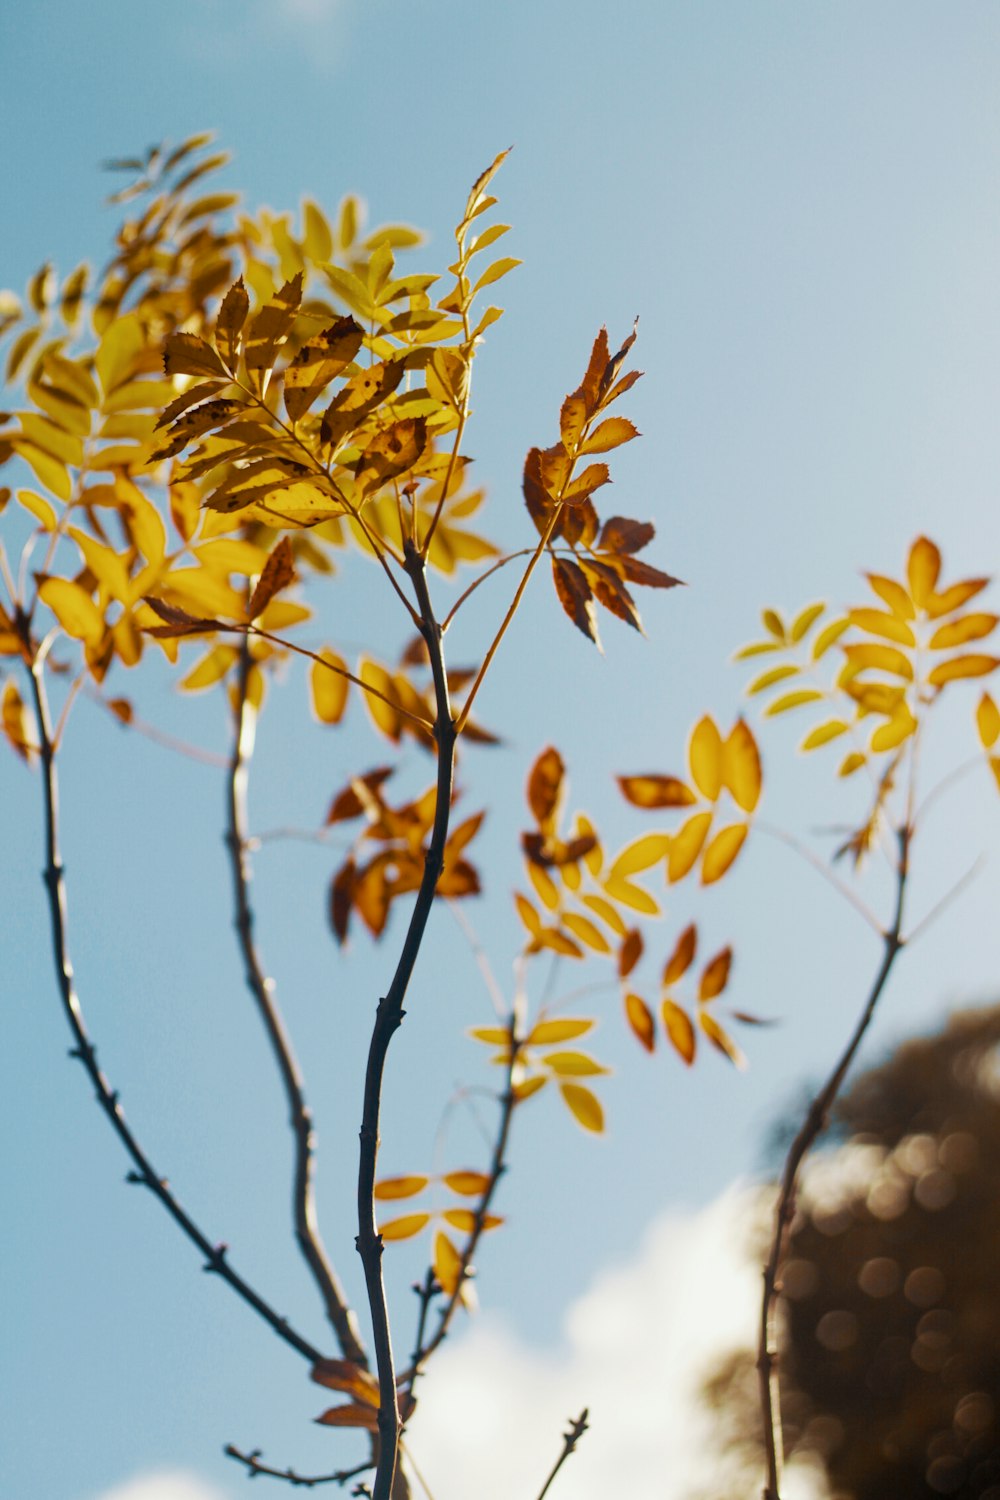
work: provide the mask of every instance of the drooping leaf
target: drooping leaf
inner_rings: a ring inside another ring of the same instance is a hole
[[[435,1233],[432,1262],[435,1277],[446,1296],[451,1297],[458,1291],[463,1272],[461,1256],[448,1236],[442,1230]]]
[[[596,644],[600,645],[593,602],[593,593],[581,568],[576,563],[554,555],[552,559],[553,577],[557,595],[565,612],[581,632]]]
[[[737,805],[745,812],[752,814],[758,803],[762,789],[762,770],[759,752],[755,739],[749,727],[742,718],[738,718],[722,746],[722,760],[721,771],[722,783],[729,791]]]
[[[696,862],[706,838],[713,818],[711,810],[692,815],[677,831],[672,839],[667,862],[668,878],[671,883],[676,883],[688,874]]]
[[[639,885],[622,877],[613,877],[605,880],[603,884],[604,891],[614,901],[621,905],[646,915],[654,916],[659,914],[659,906],[653,897]]]
[[[695,956],[697,945],[697,926],[692,923],[682,931],[668,960],[665,965],[662,977],[663,988],[668,988],[674,984],[687,972]]]
[[[594,1133],[602,1133],[604,1128],[604,1115],[602,1106],[593,1092],[582,1085],[564,1082],[560,1082],[559,1089],[565,1103],[580,1125],[585,1129]]]
[[[39,585],[39,597],[52,611],[62,627],[70,636],[93,645],[103,636],[105,619],[87,591],[74,581],[55,577],[44,577]]]
[[[739,1069],[744,1069],[746,1065],[745,1055],[713,1015],[706,1011],[700,1011],[698,1017],[699,1025],[712,1044]]]
[[[539,826],[545,832],[554,831],[558,818],[565,783],[565,766],[559,753],[554,747],[548,746],[537,758],[530,771],[526,789],[526,796],[529,807]]]
[[[726,946],[707,963],[700,978],[698,994],[699,1002],[704,1003],[720,995],[727,985],[733,956],[731,947]]]
[[[714,883],[724,876],[735,861],[746,839],[749,829],[747,824],[742,823],[727,826],[715,834],[704,850],[701,869],[701,884],[706,885]]]
[[[655,1023],[652,1012],[644,1000],[636,994],[628,992],[624,1000],[626,1018],[631,1030],[645,1050],[651,1053],[655,1050]]]
[[[626,934],[620,946],[617,964],[618,973],[620,980],[626,978],[636,966],[642,955],[644,947],[644,942],[641,931],[637,928],[632,928]]]
[[[610,945],[602,932],[590,920],[576,912],[565,912],[562,918],[562,925],[577,939],[596,952],[604,954],[611,952]]]
[[[668,1039],[683,1061],[689,1066],[693,1063],[696,1051],[696,1037],[690,1018],[684,1009],[668,998],[664,998],[661,1005],[661,1012]]]

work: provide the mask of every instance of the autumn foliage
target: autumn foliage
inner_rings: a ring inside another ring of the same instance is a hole
[[[399,1438],[417,1400],[414,1388],[467,1296],[478,1242],[504,1222],[495,1204],[516,1116],[547,1088],[586,1131],[603,1130],[602,1063],[592,1050],[596,1018],[531,998],[533,965],[545,957],[607,966],[640,1056],[665,1046],[673,1061],[694,1065],[703,1042],[740,1067],[745,1059],[733,1031],[761,1019],[732,1004],[734,949],[708,915],[679,929],[662,926],[669,889],[688,879],[713,888],[734,868],[754,834],[765,782],[756,735],[744,714],[723,725],[705,713],[665,767],[617,767],[623,819],[639,829],[617,848],[583,811],[567,811],[569,776],[559,749],[545,747],[527,770],[522,884],[512,897],[523,931],[523,983],[473,1035],[497,1078],[494,1145],[485,1162],[379,1178],[377,1148],[384,1062],[434,903],[471,901],[482,888],[475,846],[485,809],[453,817],[456,755],[497,738],[473,713],[481,687],[536,568],[546,564],[560,610],[595,644],[601,614],[641,630],[636,591],[673,589],[649,521],[599,513],[613,452],[639,435],[620,405],[640,376],[630,366],[636,330],[617,347],[601,329],[577,386],[564,398],[554,443],[529,447],[523,470],[525,545],[506,555],[490,540],[484,492],[471,484],[467,443],[475,362],[502,310],[487,298],[519,261],[494,250],[509,228],[491,218],[501,153],[473,185],[455,230],[453,260],[440,275],[405,268],[420,236],[404,225],[364,230],[359,202],[348,197],[332,219],[309,201],[298,217],[244,213],[234,195],[202,190],[221,158],[199,137],[119,166],[135,180],[116,197],[128,206],[109,265],[93,283],[84,265],[59,282],[47,265],[30,282],[25,307],[9,293],[0,300],[12,408],[0,430],[5,542],[0,607],[3,730],[14,753],[40,774],[53,945],[73,1046],[132,1162],[132,1179],[152,1190],[216,1273],[307,1360],[314,1380],[341,1398],[318,1421],[368,1433],[374,1496],[403,1493]],[[157,655],[177,671],[182,692],[213,689],[227,696],[232,727],[228,835],[243,963],[287,1092],[296,1139],[294,1231],[337,1343],[332,1352],[290,1327],[232,1266],[150,1162],[97,1062],[71,973],[54,786],[67,718],[86,698],[140,728],[122,678]],[[364,1337],[314,1225],[310,1138],[299,1073],[251,935],[245,802],[255,722],[268,705],[277,668],[298,659],[312,715],[334,733],[355,699],[384,747],[331,792],[326,821],[348,845],[328,883],[332,962],[347,939],[394,939],[393,979],[373,1010],[354,1225],[336,1225],[339,1255],[357,1238],[369,1294]],[[956,682],[994,674],[999,660],[983,648],[998,618],[977,608],[986,578],[943,583],[938,547],[919,537],[898,579],[866,574],[870,599],[838,611],[816,602],[786,620],[765,609],[763,637],[737,653],[757,671],[746,690],[765,715],[809,719],[799,748],[812,754],[837,743],[835,775],[866,786],[863,817],[834,855],[887,858],[899,884],[895,916],[871,921],[885,937],[889,966],[903,945],[902,902],[915,826],[913,768],[924,723]],[[392,660],[350,651],[329,633],[335,569],[361,554],[377,564],[385,609],[397,612],[400,650]],[[415,1353],[407,1369],[395,1367],[381,1266],[384,1244],[427,1236]],[[509,567],[489,646],[468,666],[448,659],[464,605],[482,581]],[[427,753],[433,768],[420,795],[394,792],[395,755],[408,741]],[[985,692],[975,717],[980,748],[1000,785],[1000,712]],[[774,1299],[790,1198],[779,1206],[769,1296]],[[250,1473],[299,1477],[232,1449]],[[814,1140],[831,1100],[823,1098],[801,1152]],[[587,1424],[581,1417],[568,1434],[562,1462]],[[769,1490],[777,1496],[780,1462],[773,1452]]]

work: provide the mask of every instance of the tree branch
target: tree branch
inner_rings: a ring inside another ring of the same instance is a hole
[[[295,1144],[292,1204],[295,1238],[316,1285],[344,1357],[367,1368],[367,1361],[356,1319],[325,1251],[316,1219],[312,1182],[313,1148],[313,1121],[305,1100],[303,1079],[274,994],[274,981],[266,977],[253,938],[254,915],[249,900],[250,862],[248,854],[247,795],[248,769],[254,743],[255,711],[247,699],[251,661],[248,636],[242,637],[237,676],[232,748],[226,783],[227,828],[225,838],[232,870],[236,930],[247,984],[263,1024],[284,1087]]]
[[[246,1467],[248,1478],[255,1478],[262,1475],[284,1481],[294,1487],[310,1488],[333,1483],[341,1486],[372,1467],[370,1460],[349,1469],[339,1470],[326,1475],[308,1476],[300,1475],[290,1468],[281,1470],[262,1463],[260,1449],[245,1454],[233,1444],[227,1444],[223,1450],[224,1454]]]
[[[29,670],[38,728],[45,812],[45,841],[46,863],[43,876],[48,893],[53,953],[59,994],[76,1044],[70,1054],[80,1061],[93,1084],[98,1102],[134,1164],[126,1180],[147,1186],[205,1258],[204,1269],[220,1276],[289,1345],[313,1364],[322,1357],[320,1351],[294,1330],[228,1263],[226,1245],[211,1242],[181,1205],[164,1178],[157,1173],[126,1121],[117,1096],[97,1063],[96,1050],[88,1035],[75,987],[67,943],[65,878],[58,845],[58,792],[54,745],[41,659],[35,653]]]
[[[570,1420],[570,1426],[563,1439],[563,1448],[554,1466],[550,1472],[536,1500],[543,1500],[562,1466],[576,1447],[583,1434],[588,1428],[589,1409],[585,1407],[578,1418]]]
[[[403,1001],[416,962],[442,868],[450,816],[457,735],[449,698],[440,630],[427,589],[425,563],[411,543],[406,544],[405,567],[412,581],[420,613],[419,627],[429,650],[437,705],[434,729],[438,758],[435,814],[421,882],[397,967],[387,994],[379,1000],[371,1039],[365,1079],[357,1196],[359,1229],[357,1245],[365,1273],[380,1389],[379,1432],[379,1459],[372,1500],[390,1500],[400,1434],[400,1423],[387,1303],[382,1272],[382,1241],[377,1228],[374,1194],[382,1085],[389,1043],[403,1019]]]
[[[813,1100],[786,1157],[775,1209],[773,1232],[768,1259],[763,1272],[764,1289],[762,1301],[757,1365],[768,1475],[763,1500],[780,1500],[780,1484],[783,1461],[777,1357],[774,1324],[780,1272],[789,1228],[794,1214],[798,1174],[803,1160],[826,1125],[831,1108],[867,1030],[894,963],[904,944],[902,930],[912,828],[908,820],[898,831],[899,858],[896,869],[897,881],[895,907],[891,926],[883,935],[883,956],[862,1011],[849,1040],[828,1079]]]

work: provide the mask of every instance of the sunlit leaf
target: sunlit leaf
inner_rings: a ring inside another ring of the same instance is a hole
[[[252,620],[261,615],[274,595],[294,581],[295,573],[290,539],[286,536],[279,540],[268,557],[247,607],[247,618]]]
[[[539,826],[544,831],[552,831],[556,824],[564,790],[565,766],[559,753],[554,747],[548,746],[536,759],[529,774],[526,790],[526,796],[529,807]]]
[[[37,736],[32,719],[13,678],[7,678],[3,686],[2,698],[0,698],[0,723],[11,746],[22,759],[29,761],[37,747]]]
[[[484,1232],[500,1226],[504,1221],[500,1215],[487,1213],[479,1216],[470,1209],[457,1208],[445,1210],[442,1214],[442,1218],[452,1227],[467,1235],[473,1233],[477,1228]]]
[[[756,695],[777,683],[798,674],[802,669],[797,665],[790,663],[770,669],[757,677],[747,686],[746,691],[748,696]]]
[[[258,311],[251,321],[246,336],[244,354],[246,366],[257,391],[262,394],[267,384],[267,373],[273,366],[280,346],[291,329],[302,297],[303,278],[301,272],[286,282],[271,301]]]
[[[600,645],[593,602],[593,593],[581,568],[575,563],[557,556],[552,556],[553,578],[557,595],[564,611],[581,632],[596,644]]]
[[[985,749],[990,749],[1000,737],[1000,711],[990,694],[984,693],[981,698],[976,713],[977,729],[980,741]]]
[[[493,1027],[471,1028],[467,1034],[472,1038],[491,1046],[500,1046],[508,1044],[510,1040],[510,1032],[505,1028]]]
[[[809,703],[821,700],[824,695],[819,690],[811,689],[800,689],[780,697],[770,702],[764,712],[768,717],[777,715],[794,709]]]
[[[560,1051],[546,1054],[541,1060],[550,1071],[559,1076],[594,1076],[607,1074],[609,1070],[584,1053],[577,1051]]]
[[[562,924],[566,929],[587,946],[600,953],[610,953],[610,945],[599,929],[591,922],[580,914],[572,912],[566,912],[562,918]]]
[[[44,530],[51,532],[56,529],[58,522],[55,510],[49,501],[29,490],[21,489],[16,492],[19,503],[40,523]]]
[[[850,624],[866,632],[912,648],[916,645],[916,638],[909,624],[896,614],[872,609],[851,609],[847,615]]]
[[[709,811],[696,814],[689,818],[673,836],[668,856],[667,869],[669,882],[674,883],[684,878],[689,872],[697,860],[708,833],[714,813]]]
[[[285,370],[283,391],[286,410],[294,423],[301,418],[329,383],[353,361],[361,346],[364,331],[352,316],[340,319],[305,343]]]
[[[321,1425],[348,1428],[360,1428],[373,1432],[377,1431],[378,1423],[377,1408],[351,1403],[329,1409],[314,1420]]]
[[[104,617],[88,593],[78,584],[71,580],[52,577],[46,577],[39,585],[39,597],[52,611],[65,631],[71,636],[91,644],[96,643],[104,633]]]
[[[851,752],[844,759],[838,768],[838,777],[847,778],[866,764],[866,756],[859,752]]]
[[[758,804],[762,788],[762,771],[759,750],[751,730],[742,718],[738,718],[722,747],[722,783],[729,791],[737,805],[745,812],[752,813]]]
[[[741,1050],[715,1018],[708,1011],[700,1011],[698,1017],[699,1025],[712,1044],[740,1070],[746,1067],[746,1059]]]
[[[626,1019],[632,1031],[646,1051],[653,1052],[655,1047],[655,1023],[653,1015],[649,1007],[641,997],[633,993],[626,993],[624,1000]]]
[[[542,924],[539,914],[530,902],[519,893],[514,893],[515,904],[522,922],[532,936],[537,937],[541,930]]]
[[[525,1046],[537,1047],[575,1039],[589,1032],[595,1024],[593,1020],[581,1018],[564,1018],[538,1021],[525,1040]]]
[[[933,595],[925,606],[928,618],[937,619],[958,609],[986,587],[991,580],[987,577],[981,577],[961,581]]]
[[[697,798],[687,785],[675,777],[650,774],[617,777],[618,784],[625,798],[634,805],[646,809],[655,809],[693,805],[697,802]]]
[[[604,891],[611,899],[628,908],[646,915],[659,915],[659,906],[653,897],[641,887],[634,883],[621,877],[607,879],[603,884]]]
[[[981,639],[991,634],[998,621],[998,615],[986,613],[970,613],[940,627],[934,633],[928,643],[930,649],[941,650],[963,645],[975,640]]]
[[[678,938],[673,951],[665,965],[662,977],[662,986],[667,988],[676,983],[688,970],[696,953],[697,943],[697,927],[693,923],[684,929]]]
[[[168,335],[164,352],[164,370],[167,375],[193,375],[205,377],[227,378],[227,372],[217,352],[204,340],[189,333],[175,332]]]
[[[688,746],[688,757],[692,778],[698,788],[709,801],[716,801],[722,785],[722,741],[716,724],[710,716],[704,715],[694,729]]]
[[[823,745],[846,732],[849,726],[844,720],[834,720],[827,721],[809,732],[800,744],[799,749],[803,751],[810,751]]]
[[[917,727],[917,722],[905,701],[901,701],[896,707],[888,722],[875,730],[871,737],[870,748],[875,752],[881,753],[895,748],[914,733]]]
[[[841,618],[830,623],[818,634],[812,646],[811,655],[813,661],[819,660],[849,627],[850,621],[846,618]]]
[[[941,686],[948,682],[961,679],[978,677],[991,674],[1000,663],[1000,658],[987,655],[968,654],[951,658],[935,667],[928,675],[928,682],[933,686]]]
[[[604,1115],[602,1106],[596,1096],[587,1088],[578,1084],[559,1082],[560,1092],[566,1104],[578,1122],[584,1129],[596,1133],[604,1132]]]
[[[940,571],[941,561],[940,553],[935,544],[925,537],[920,536],[913,544],[910,550],[907,562],[907,576],[910,595],[918,608],[925,608],[935,590]]]
[[[704,885],[712,884],[721,878],[730,868],[739,854],[749,830],[747,823],[726,826],[716,834],[706,847],[702,858],[701,881]]]
[[[794,643],[799,642],[808,632],[811,627],[822,614],[825,608],[825,603],[818,602],[803,609],[793,622],[789,631],[790,640]]]
[[[727,985],[732,961],[732,949],[727,945],[706,964],[701,976],[698,993],[699,1002],[706,1002],[720,995]]]
[[[435,1233],[432,1262],[435,1277],[447,1297],[453,1296],[458,1290],[462,1276],[462,1260],[451,1240],[442,1230]]]
[[[426,1188],[430,1180],[427,1176],[417,1175],[406,1175],[383,1179],[375,1184],[372,1194],[376,1200],[383,1201],[404,1199],[415,1196]]]
[[[380,1225],[379,1232],[383,1240],[390,1241],[396,1241],[412,1237],[420,1232],[430,1221],[432,1214],[425,1212],[404,1215]]]
[[[876,594],[900,620],[907,621],[915,619],[916,613],[913,602],[905,589],[896,581],[878,574],[867,573],[865,575],[872,589]]]
[[[581,897],[582,902],[599,917],[620,937],[626,937],[628,928],[615,907],[601,896],[588,893]]]
[[[843,648],[846,661],[858,672],[873,670],[884,672],[901,677],[908,681],[913,679],[913,668],[909,658],[901,651],[894,647],[872,643],[866,643],[859,645],[849,645]]]
[[[482,1172],[465,1170],[460,1170],[445,1174],[441,1179],[450,1190],[464,1196],[480,1196],[489,1188],[491,1180],[488,1174]]]
[[[216,344],[223,361],[234,372],[239,359],[240,335],[249,311],[249,296],[241,277],[227,292],[221,305],[215,332]]]
[[[690,1018],[684,1009],[668,998],[662,1000],[661,1011],[667,1037],[684,1062],[690,1066],[693,1062],[696,1050],[696,1041],[695,1034]]]
[[[641,836],[623,848],[613,862],[608,873],[611,878],[625,877],[647,869],[658,863],[666,857],[670,846],[671,839],[670,835],[653,833]]]

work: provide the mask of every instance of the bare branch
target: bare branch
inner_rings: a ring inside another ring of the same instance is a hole
[[[223,1452],[246,1468],[248,1479],[264,1476],[284,1481],[294,1487],[312,1488],[327,1484],[342,1485],[373,1467],[370,1460],[349,1469],[339,1470],[325,1475],[309,1476],[300,1475],[290,1468],[282,1470],[261,1463],[261,1450],[255,1450],[245,1454],[233,1444],[227,1444]]]
[[[403,1019],[403,1001],[416,962],[442,868],[451,808],[457,735],[451,709],[440,630],[427,589],[425,563],[409,542],[406,547],[405,565],[413,583],[420,614],[420,629],[430,653],[436,704],[434,731],[438,759],[435,814],[421,881],[394,976],[385,996],[379,1000],[371,1039],[365,1079],[357,1196],[359,1229],[357,1244],[365,1274],[380,1388],[379,1432],[380,1448],[372,1500],[389,1500],[392,1490],[400,1432],[396,1382],[385,1289],[382,1274],[382,1241],[377,1228],[374,1194],[382,1085],[389,1043]]]
[[[43,876],[48,892],[53,952],[58,989],[75,1042],[71,1055],[80,1061],[95,1088],[96,1098],[135,1166],[126,1180],[147,1186],[205,1258],[204,1269],[220,1276],[281,1338],[312,1364],[322,1357],[319,1350],[297,1332],[229,1264],[226,1244],[212,1242],[184,1209],[164,1178],[156,1171],[126,1121],[118,1097],[97,1063],[96,1049],[85,1026],[68,953],[65,878],[58,845],[58,794],[54,743],[40,655],[36,654],[29,674],[37,720],[45,813],[45,840],[46,864]]]
[[[570,1455],[575,1449],[580,1439],[589,1426],[588,1420],[589,1410],[585,1407],[577,1418],[570,1420],[569,1430],[564,1434],[562,1451],[539,1493],[537,1500],[543,1500],[559,1471]]]
[[[321,1296],[327,1316],[344,1357],[367,1368],[367,1359],[355,1318],[322,1243],[316,1217],[313,1190],[313,1121],[305,1100],[302,1077],[274,993],[274,982],[265,975],[253,936],[254,916],[249,899],[250,862],[247,850],[247,788],[249,763],[254,743],[255,712],[247,697],[251,662],[248,636],[242,637],[236,684],[232,749],[226,784],[227,829],[225,838],[232,870],[236,929],[247,984],[263,1024],[284,1087],[295,1144],[293,1219],[296,1240]]]
[[[794,1215],[796,1190],[801,1164],[826,1125],[830,1111],[870,1023],[897,956],[904,945],[902,930],[912,828],[908,821],[897,832],[899,852],[895,906],[892,923],[883,936],[883,956],[866,1001],[847,1044],[823,1086],[813,1100],[787,1154],[775,1209],[774,1226],[768,1259],[763,1272],[764,1288],[761,1309],[757,1367],[768,1473],[763,1500],[780,1500],[781,1471],[783,1463],[777,1360],[774,1323],[780,1273],[789,1228]]]

